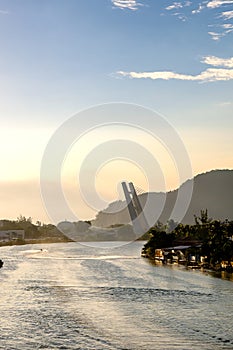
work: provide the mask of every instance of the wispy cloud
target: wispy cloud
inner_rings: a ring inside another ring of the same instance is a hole
[[[221,17],[222,17],[227,20],[233,18],[233,10],[229,11],[222,12]]]
[[[193,10],[192,9],[192,14],[198,14],[199,13],[205,8],[204,5],[200,4],[199,3],[199,7],[197,9]]]
[[[227,35],[233,31],[233,24],[231,23],[220,23],[213,25],[209,25],[211,28],[211,26],[216,28],[216,31],[212,31],[208,32],[212,39],[216,41],[219,40]],[[219,18],[225,20],[223,21],[229,20],[233,18],[233,12],[232,10],[230,11],[225,11],[220,13],[218,17]],[[222,5],[223,1],[217,1],[215,2],[214,3],[216,8],[218,3],[220,7],[220,2]],[[225,3],[225,4],[230,3],[230,1],[226,2]],[[233,5],[233,0],[231,2]],[[220,28],[221,28],[221,30],[217,29]]]
[[[229,58],[221,58],[214,56],[207,56],[205,57],[204,57],[202,62],[212,66],[218,67],[222,67],[233,68],[233,57]]]
[[[232,80],[233,78],[233,69],[222,69],[210,68],[206,70],[197,75],[191,75],[176,73],[170,71],[152,72],[124,72],[122,71],[116,72],[120,75],[124,77],[128,77],[138,79],[148,79],[156,80],[160,79],[165,80],[170,80],[172,79],[186,81],[212,82],[217,81],[225,81]]]
[[[222,24],[221,27],[225,29],[229,29],[229,30],[233,29],[233,24],[229,23],[224,23],[226,24]]]
[[[188,81],[207,82],[222,81],[226,81],[233,80],[233,69],[228,69],[233,67],[233,58],[221,58],[213,56],[207,56],[203,58],[202,64],[203,63],[210,65],[214,67],[225,67],[223,68],[209,68],[196,75],[185,74],[177,73],[170,71],[165,71],[143,72],[130,72],[118,71],[117,74],[119,76],[132,78],[137,79],[149,79],[156,80],[160,79],[165,80],[172,80],[170,79]]]
[[[140,3],[136,0],[112,0],[112,3],[115,8],[119,8],[123,10],[126,9],[128,9],[134,11],[138,10],[139,7],[144,5]]]
[[[165,8],[165,10],[171,12],[172,17],[173,16],[176,16],[179,20],[184,21],[186,21],[188,19],[186,15],[185,15],[183,10],[182,9],[189,6],[192,4],[191,1],[184,1],[180,2],[174,2],[170,5]],[[182,10],[182,13],[181,11]]]
[[[183,14],[179,12],[177,12],[173,14],[173,16],[177,16],[181,21],[186,21],[187,19],[187,17]]]
[[[218,41],[224,37],[228,34],[231,33],[233,28],[229,26],[229,27],[223,25],[222,22],[233,18],[233,10],[231,10],[230,6],[233,5],[233,0],[202,0],[198,3],[194,1],[179,1],[175,1],[165,8],[165,9],[170,15],[175,16],[179,19],[183,21],[187,21],[193,15],[198,15],[204,11],[209,11],[210,17],[209,15],[209,20],[213,22],[208,25],[214,27],[214,30],[208,32],[212,40]],[[214,9],[217,11],[212,11]],[[218,13],[215,12],[218,11]]]
[[[207,7],[210,8],[217,8],[222,6],[225,5],[233,4],[233,0],[211,0],[213,1],[209,1],[207,4]]]
[[[170,5],[165,8],[165,10],[169,11],[173,10],[182,9],[182,8],[191,6],[192,2],[190,1],[184,1],[180,2],[174,2]]]
[[[211,38],[216,41],[217,41],[219,40],[226,35],[226,32],[213,32],[211,31],[207,33],[211,36]]]
[[[171,10],[183,8],[184,5],[180,2],[175,2],[171,5],[167,6],[169,7],[164,8],[169,11]]]

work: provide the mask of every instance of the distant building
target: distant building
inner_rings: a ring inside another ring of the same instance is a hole
[[[25,231],[23,230],[0,230],[0,241],[10,241],[20,239],[24,239],[25,233]]]

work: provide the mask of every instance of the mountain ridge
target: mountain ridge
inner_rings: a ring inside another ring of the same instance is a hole
[[[181,222],[185,224],[190,224],[194,223],[194,215],[199,215],[202,209],[207,209],[210,217],[219,220],[233,220],[233,170],[229,169],[215,169],[197,175],[192,179],[188,179],[177,189],[166,192],[150,192],[150,196],[152,196],[154,205],[150,210],[154,213],[165,202],[163,209],[158,220],[164,223],[171,218],[170,215],[174,206],[177,197],[178,191],[188,185],[193,179],[193,191],[190,203],[186,212]],[[125,224],[130,222],[130,219],[127,208],[125,208],[125,201],[116,201],[109,204],[107,208],[97,214],[95,219],[91,222],[95,225],[101,227],[108,227],[117,224]],[[145,193],[138,196],[143,207],[144,205],[148,194]],[[116,209],[122,207],[123,209],[114,213],[114,204]]]

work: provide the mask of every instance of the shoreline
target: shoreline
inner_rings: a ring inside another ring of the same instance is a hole
[[[32,244],[42,244],[59,243],[65,243],[72,242],[71,240],[67,240],[60,238],[54,238],[48,237],[50,238],[40,239],[29,239],[17,241],[18,240],[4,242],[0,242],[0,249],[1,247],[10,246],[14,246]]]
[[[228,274],[233,276],[233,268],[228,269],[225,267],[218,266],[218,267],[205,264],[202,265],[197,263],[198,264],[189,264],[188,262],[184,263],[174,262],[165,262],[162,260],[157,259],[146,256],[142,254],[141,253],[141,257],[145,259],[155,266],[162,266],[167,267],[165,266],[172,267],[182,267],[188,270],[198,270],[205,273],[206,272],[211,273],[209,272],[218,273],[222,274],[221,273],[223,272],[228,273]]]

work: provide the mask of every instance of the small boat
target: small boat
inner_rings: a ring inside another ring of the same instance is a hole
[[[0,269],[2,267],[4,263],[3,262],[0,258]]]
[[[192,262],[194,263],[189,262],[187,266],[188,268],[193,269],[201,269],[201,268],[200,264],[196,263]]]

